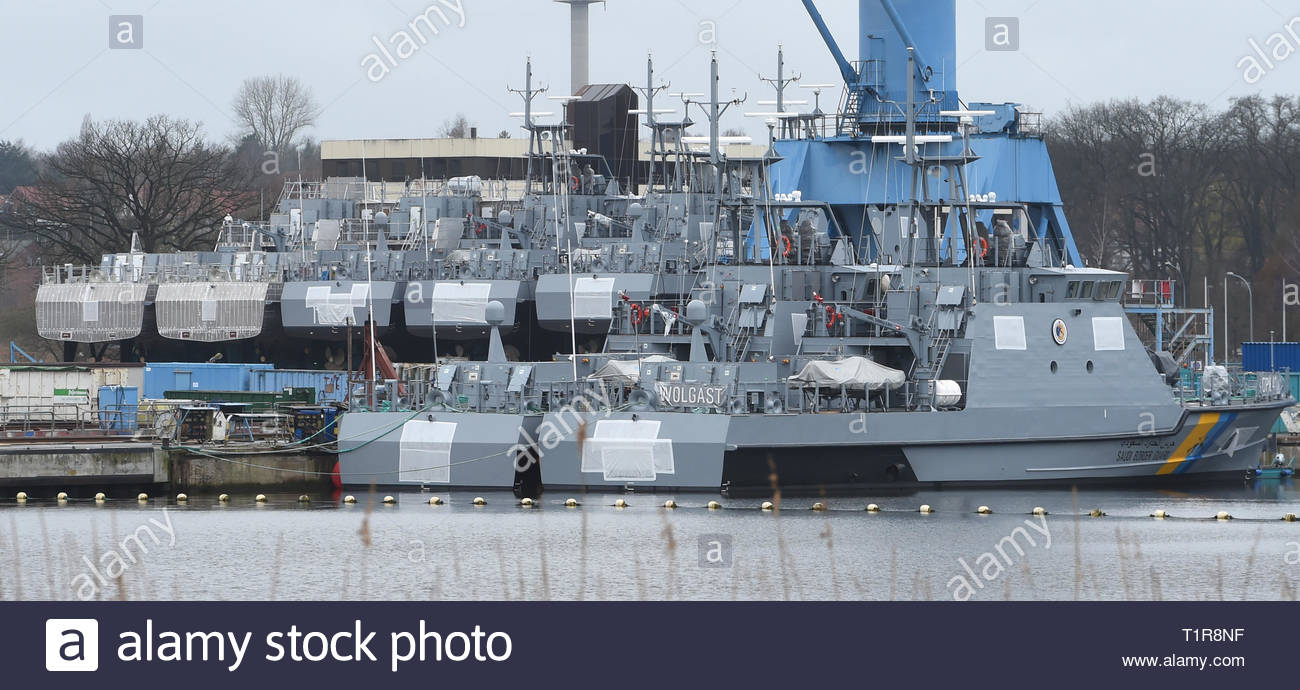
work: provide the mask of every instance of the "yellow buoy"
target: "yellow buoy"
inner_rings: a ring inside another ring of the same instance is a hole
[[[826,507],[824,503],[820,502],[813,503],[812,510],[815,511],[825,511]]]
[[[1095,518],[1104,517],[1106,514],[1102,510],[1094,508],[1090,511],[1089,516]]]
[[[1031,513],[1036,516],[1044,516],[1048,514],[1048,512],[1044,507],[1039,506],[1032,509]]]
[[[983,515],[988,515],[993,513],[990,507],[981,505],[983,506],[978,506],[977,513]]]
[[[188,496],[184,493],[178,493],[176,497],[176,502],[181,503],[188,501]]]
[[[386,495],[383,499],[383,503],[387,505],[392,505],[396,503],[395,497],[391,495]]]
[[[624,499],[620,498],[614,502],[614,507],[622,509],[628,507],[628,503]]]
[[[68,494],[65,492],[59,492],[56,497],[57,500],[61,502],[66,502],[68,499]]]
[[[28,498],[27,492],[23,492],[19,491],[16,496],[16,500],[21,503],[26,502]]]
[[[267,499],[266,495],[262,494],[257,494],[255,497],[255,502],[260,503],[266,503]]]
[[[770,501],[764,501],[761,505],[761,510],[766,511],[770,511],[774,509],[774,504]]]
[[[1228,520],[1232,519],[1232,517],[1228,512],[1224,511],[1219,511],[1216,515],[1216,519],[1221,521]]]
[[[344,496],[343,503],[346,504],[355,504],[357,501],[356,497],[351,495]]]
[[[520,504],[523,507],[533,507],[534,503],[533,499],[526,497],[521,499]]]
[[[220,503],[229,503],[231,497],[227,494],[224,493],[219,495],[218,499]]]
[[[138,494],[137,499],[139,503],[147,502],[148,498],[147,494],[142,492]]]
[[[669,509],[674,509],[678,506],[675,501],[669,498],[664,504],[664,508]]]
[[[428,504],[434,506],[441,505],[444,501],[438,496],[434,496],[428,499]]]
[[[1283,520],[1289,522],[1297,522],[1297,517],[1295,513],[1288,513],[1284,515]]]
[[[722,507],[720,503],[716,501],[709,501],[706,507],[710,510],[716,510]]]
[[[97,503],[103,503],[106,499],[106,495],[101,492],[95,494],[94,499]]]
[[[306,503],[310,502],[310,496],[305,494],[298,497],[298,503]]]
[[[879,513],[881,509],[879,505],[874,503],[870,503],[866,508],[866,512],[873,513]]]
[[[919,507],[919,512],[923,514],[929,514],[934,512],[932,508],[929,504],[924,504]]]
[[[486,500],[482,497],[475,497],[472,502],[474,506],[482,506],[486,505]]]
[[[1152,518],[1159,519],[1165,519],[1169,517],[1169,515],[1166,510],[1160,509],[1156,509],[1151,515]]]
[[[571,498],[567,498],[564,505],[571,508],[579,506],[578,500]]]

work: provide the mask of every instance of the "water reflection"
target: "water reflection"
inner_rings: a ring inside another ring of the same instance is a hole
[[[229,504],[193,493],[184,505],[155,498],[146,504],[113,498],[102,504],[74,498],[63,505],[44,499],[0,503],[0,599],[275,599],[952,599],[963,578],[971,585],[972,599],[1293,599],[1300,583],[1299,523],[1283,522],[1283,514],[1300,512],[1300,494],[1290,478],[1173,490],[924,490],[903,496],[783,498],[777,511],[760,510],[764,497],[725,500],[703,495],[547,493],[534,507],[524,508],[509,493],[399,492],[390,506],[360,490],[357,504],[343,504],[341,495],[271,495],[260,505],[251,494],[232,494]],[[140,529],[158,524],[174,526],[174,544]],[[1040,531],[1024,527],[1035,507],[1045,508]],[[928,516],[916,510],[923,502],[935,509]],[[865,512],[867,503],[880,504],[879,514]],[[485,506],[471,505],[476,494],[487,499]],[[1156,510],[1167,511],[1168,519],[1151,519]],[[105,555],[118,555],[111,572]],[[1234,519],[1214,520],[1221,510]],[[582,505],[564,507],[571,496]],[[1094,508],[1107,517],[1087,517]]]

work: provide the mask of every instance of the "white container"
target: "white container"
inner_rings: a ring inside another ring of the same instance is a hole
[[[0,368],[0,416],[6,423],[27,419],[37,423],[53,421],[70,422],[89,417],[95,406],[92,402],[99,392],[95,374],[89,367],[76,365],[60,366],[17,366]]]

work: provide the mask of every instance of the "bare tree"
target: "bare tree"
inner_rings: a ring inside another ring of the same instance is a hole
[[[0,224],[33,238],[47,260],[98,263],[103,252],[128,249],[133,233],[139,237],[143,251],[205,250],[226,214],[239,214],[256,204],[256,192],[249,203],[250,174],[238,167],[227,148],[208,144],[198,123],[156,116],[144,122],[128,121],[86,122],[78,138],[62,143],[47,160],[33,190],[17,201],[9,212],[0,216]]]
[[[295,78],[282,75],[249,78],[244,81],[234,98],[232,106],[236,119],[242,127],[241,138],[251,136],[267,151],[279,153],[289,150],[299,133],[315,124],[320,113],[320,109],[309,87]]]
[[[453,118],[444,122],[440,131],[440,135],[444,138],[450,138],[461,139],[469,137],[472,126],[467,117],[462,113],[457,113]]]
[[[1119,101],[1072,108],[1054,122],[1048,132],[1063,195],[1072,210],[1077,237],[1083,251],[1103,264],[1127,268],[1143,276],[1165,273],[1165,264],[1177,265],[1190,277],[1199,264],[1221,253],[1225,225],[1219,219],[1221,199],[1217,193],[1223,170],[1222,119],[1203,105],[1162,97],[1149,102]]]

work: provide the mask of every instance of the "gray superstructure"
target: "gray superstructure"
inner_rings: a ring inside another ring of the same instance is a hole
[[[759,165],[722,158],[714,118],[708,155],[677,169],[697,172],[686,187],[717,196],[703,214],[679,215],[689,271],[618,270],[618,290],[594,293],[576,277],[600,281],[607,268],[579,267],[580,254],[562,253],[569,266],[537,280],[538,327],[561,328],[567,315],[578,333],[602,336],[600,348],[562,347],[550,361],[514,362],[502,356],[419,369],[376,408],[373,396],[343,417],[339,446],[344,484],[499,487],[508,479],[520,495],[535,495],[545,487],[731,490],[836,490],[937,483],[1157,482],[1241,475],[1254,466],[1275,418],[1293,400],[1277,375],[1243,375],[1211,364],[1198,384],[1188,385],[1170,356],[1147,350],[1123,311],[1127,274],[1083,266],[1069,230],[1041,137],[1015,105],[966,106],[930,66],[950,52],[952,3],[863,1],[863,25],[891,27],[863,45],[873,53],[855,64],[844,59],[811,2],[804,2],[844,71],[846,88],[839,113],[778,116],[782,136]],[[567,311],[580,304],[599,311],[601,319]],[[917,19],[937,16],[922,34]],[[715,59],[713,114],[719,104]]]

